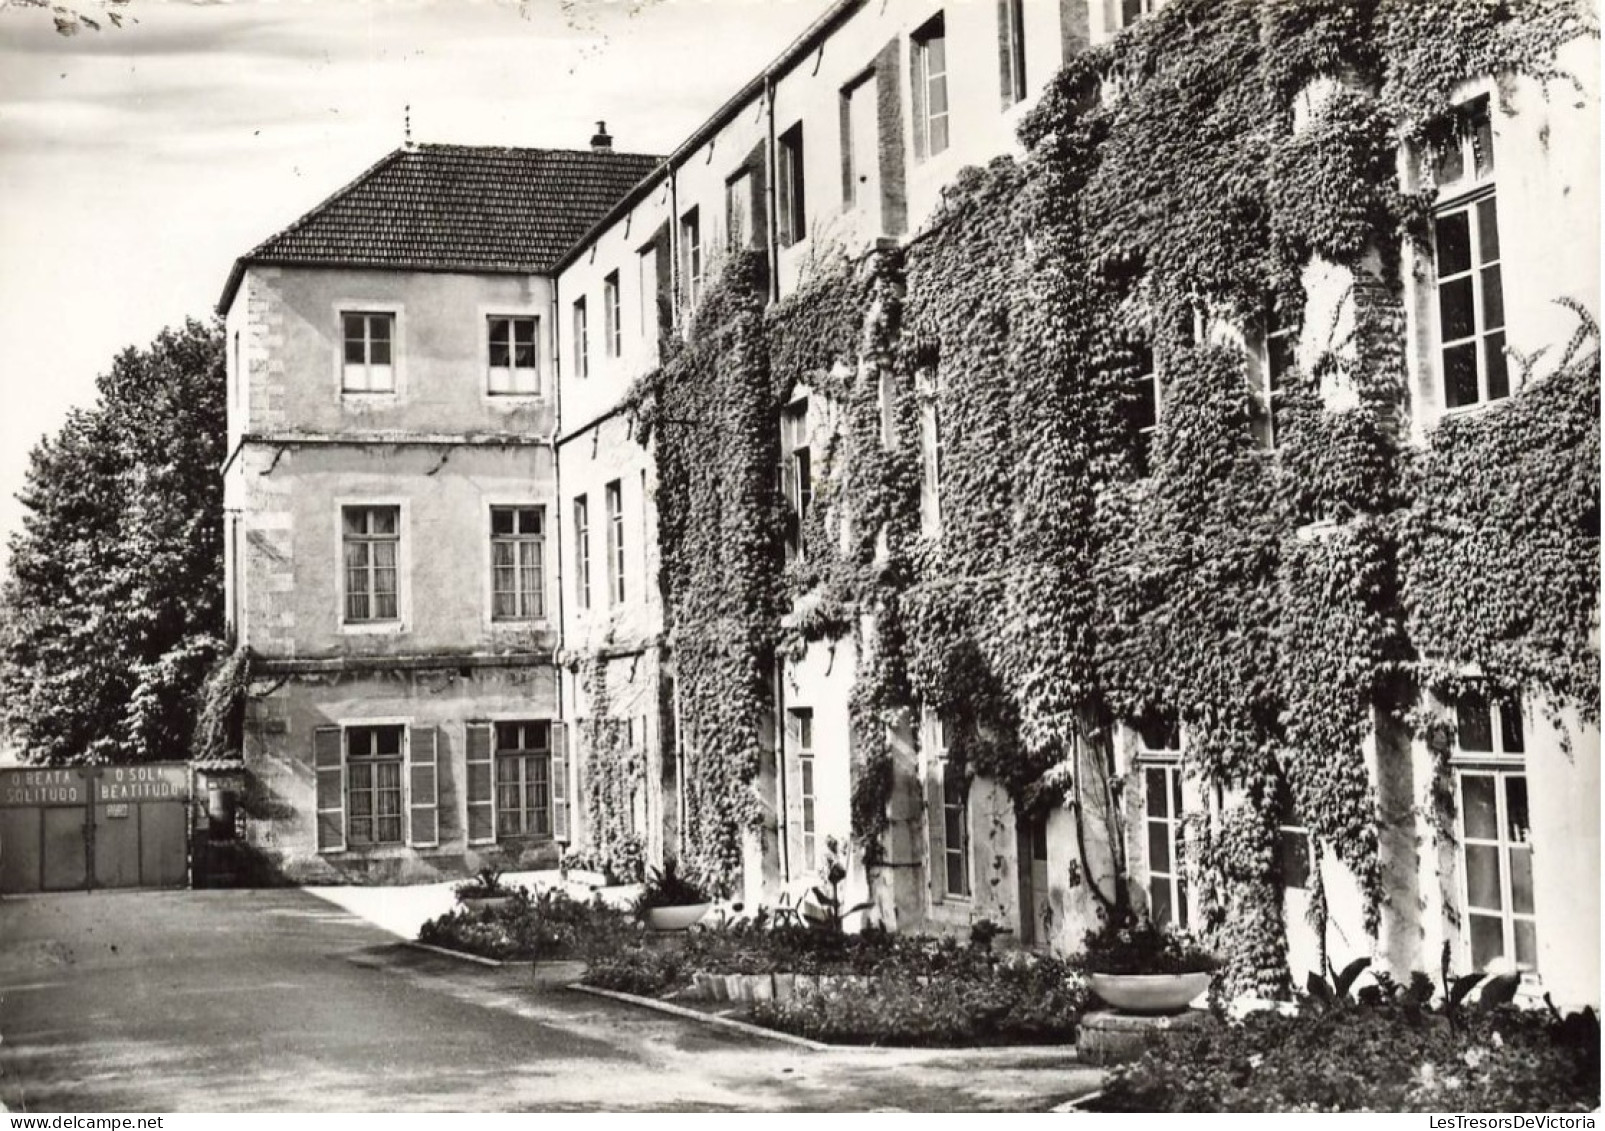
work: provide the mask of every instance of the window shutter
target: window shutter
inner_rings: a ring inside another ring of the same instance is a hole
[[[927,795],[927,816],[930,862],[929,869],[931,898],[933,905],[943,902],[946,892],[945,817],[943,805],[943,763],[933,759],[928,765],[926,781]]]
[[[316,822],[317,848],[319,852],[343,851],[345,847],[344,806],[345,789],[342,729],[337,727],[316,727],[313,733],[313,757],[316,781]]]
[[[494,790],[492,728],[489,724],[471,723],[466,726],[466,752],[467,842],[471,845],[493,843],[495,838]]]
[[[439,842],[437,761],[438,747],[436,729],[432,726],[409,728],[409,843],[414,847],[437,847]]]
[[[568,729],[564,723],[555,721],[552,724],[552,752],[551,791],[553,836],[557,841],[566,842],[570,841],[570,823],[568,777]]]

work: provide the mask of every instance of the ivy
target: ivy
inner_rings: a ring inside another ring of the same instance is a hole
[[[1082,796],[1064,784],[1107,747],[1110,724],[1170,711],[1185,725],[1185,773],[1226,806],[1187,823],[1201,909],[1235,987],[1279,994],[1288,987],[1278,844],[1283,786],[1313,838],[1314,860],[1335,856],[1357,877],[1374,932],[1382,899],[1376,798],[1364,754],[1377,711],[1402,712],[1418,685],[1441,688],[1474,664],[1505,688],[1535,691],[1597,720],[1598,658],[1589,647],[1598,560],[1598,361],[1580,334],[1551,377],[1530,380],[1503,405],[1444,423],[1419,453],[1407,447],[1402,246],[1420,232],[1431,199],[1402,192],[1395,175],[1398,139],[1426,136],[1458,81],[1484,71],[1556,78],[1554,51],[1589,27],[1576,4],[1557,0],[1174,0],[1153,17],[1065,65],[1020,127],[1026,154],[960,173],[926,228],[903,248],[838,263],[765,313],[758,264],[738,256],[701,305],[684,346],[631,397],[657,444],[666,592],[690,759],[687,824],[695,866],[710,879],[735,873],[742,830],[753,827],[770,664],[815,643],[854,642],[852,831],[871,864],[880,858],[893,780],[888,735],[921,703],[944,717],[952,762],[1005,785],[1020,810]],[[1248,356],[1273,307],[1284,330],[1301,331],[1305,278],[1314,259],[1350,269],[1352,330],[1283,382],[1272,451]],[[808,396],[817,486],[800,553],[781,569],[785,512],[775,484],[782,410]],[[1158,373],[1163,427],[1142,437],[1137,377]],[[939,423],[939,517],[921,473]],[[1317,875],[1311,912],[1325,937],[1326,896]],[[1295,106],[1312,83],[1323,90],[1295,127]]]
[[[635,828],[634,803],[638,792],[646,790],[646,753],[631,743],[627,721],[610,715],[611,700],[607,680],[607,661],[601,654],[586,657],[576,665],[589,714],[578,726],[578,739],[585,766],[582,774],[586,840],[584,846],[565,857],[565,865],[598,871],[620,883],[638,882],[645,877],[646,844]]]

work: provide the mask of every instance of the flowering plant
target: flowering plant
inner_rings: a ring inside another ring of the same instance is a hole
[[[1202,947],[1188,933],[1158,926],[1148,917],[1128,916],[1122,919],[1107,920],[1097,929],[1085,935],[1079,963],[1087,972],[1109,974],[1181,974],[1213,971],[1218,966],[1214,955]]]

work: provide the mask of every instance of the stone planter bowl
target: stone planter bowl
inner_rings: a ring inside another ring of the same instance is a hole
[[[1193,1000],[1208,989],[1213,974],[1206,971],[1181,974],[1126,975],[1091,973],[1087,975],[1090,987],[1099,998],[1116,1010],[1141,1014],[1163,1014],[1184,1012]]]
[[[651,930],[663,932],[684,931],[701,920],[711,907],[711,903],[706,902],[697,904],[652,908],[647,911],[647,925]]]
[[[513,899],[512,895],[500,895],[496,896],[460,897],[459,904],[465,909],[471,912],[503,909],[512,903]]]

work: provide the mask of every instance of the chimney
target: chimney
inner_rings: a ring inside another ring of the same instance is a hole
[[[597,130],[590,140],[591,150],[597,153],[612,152],[612,137],[607,133],[605,121],[597,121]]]

